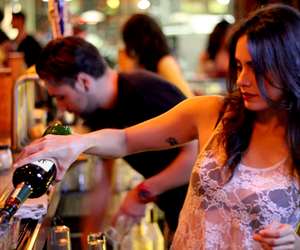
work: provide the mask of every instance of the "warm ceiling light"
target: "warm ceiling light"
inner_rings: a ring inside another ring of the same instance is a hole
[[[218,3],[224,5],[228,5],[230,2],[230,0],[217,0]]]
[[[106,2],[107,6],[113,9],[115,9],[119,7],[120,5],[120,1],[118,0],[107,0]]]
[[[145,10],[145,9],[149,8],[151,4],[149,0],[140,0],[137,5],[139,9]]]
[[[41,0],[44,2],[48,2],[48,0]],[[69,2],[73,0],[71,0],[66,0],[66,2]]]
[[[90,24],[96,24],[104,20],[104,16],[101,12],[94,10],[89,10],[91,11],[87,11],[81,14],[82,19],[85,23]]]
[[[13,13],[17,13],[22,11],[22,6],[19,2],[15,2],[17,3],[14,3],[12,7],[12,11]]]

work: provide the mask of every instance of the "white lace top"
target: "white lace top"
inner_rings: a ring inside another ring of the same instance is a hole
[[[275,221],[276,222],[291,224],[295,228],[300,220],[300,203],[299,186],[296,178],[286,170],[287,161],[284,160],[271,167],[263,169],[254,168],[239,164],[230,179],[231,174],[227,167],[222,165],[222,154],[220,150],[216,150],[216,140],[214,137],[200,154],[192,172],[188,193],[182,210],[180,216],[178,228],[175,234],[171,249],[174,250],[189,250],[208,249],[215,250],[220,249],[224,250],[243,249],[261,249],[260,244],[256,242],[252,239],[254,233]]]

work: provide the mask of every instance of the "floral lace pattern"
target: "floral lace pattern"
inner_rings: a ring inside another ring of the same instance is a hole
[[[275,221],[277,222],[290,224],[295,228],[300,220],[300,204],[299,187],[296,177],[290,174],[285,166],[286,161],[282,161],[271,167],[263,169],[252,168],[241,164],[238,165],[231,178],[227,167],[222,164],[221,154],[216,149],[215,139],[213,138],[204,151],[200,154],[192,172],[188,193],[182,210],[180,215],[179,224],[173,242],[171,249],[176,250],[190,250],[209,249],[213,250],[222,249],[222,250],[261,249],[260,244],[256,242],[252,239],[254,233],[265,227]]]

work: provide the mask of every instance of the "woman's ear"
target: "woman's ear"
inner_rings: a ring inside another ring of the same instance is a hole
[[[77,76],[77,81],[75,83],[75,89],[79,91],[86,92],[88,92],[91,88],[92,86],[93,78],[89,75],[83,72],[79,72]]]

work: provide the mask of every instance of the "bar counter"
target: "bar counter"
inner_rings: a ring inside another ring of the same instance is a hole
[[[45,216],[38,220],[30,219],[22,219],[20,229],[19,236],[18,245],[16,249],[21,250],[27,249],[25,250],[37,249],[35,250],[43,249],[47,238],[47,233],[51,225],[51,221],[56,211],[60,198],[60,184],[56,184],[47,195],[48,202],[47,206],[47,212]],[[5,200],[10,192],[13,188],[12,181],[12,175],[13,171],[11,168],[10,170],[0,171],[0,184],[1,182],[0,191],[0,202],[2,207]],[[33,200],[30,202],[34,202]]]
[[[24,204],[29,203],[31,204],[36,203],[38,204],[42,202],[44,205],[47,200],[47,212],[42,218],[38,220],[32,219],[22,219],[21,222],[20,231],[17,250],[30,250],[32,249],[37,250],[41,250],[44,248],[49,230],[51,226],[51,222],[57,211],[59,203],[61,200],[62,194],[61,196],[62,191],[67,192],[66,182],[64,180],[73,180],[77,174],[79,169],[91,169],[96,162],[92,159],[88,157],[80,157],[69,169],[66,174],[64,179],[61,182],[57,183],[48,190],[47,194],[39,198],[35,199],[28,199]],[[6,170],[0,171],[0,208],[4,205],[5,200],[10,193],[13,189],[12,180],[13,169]]]

